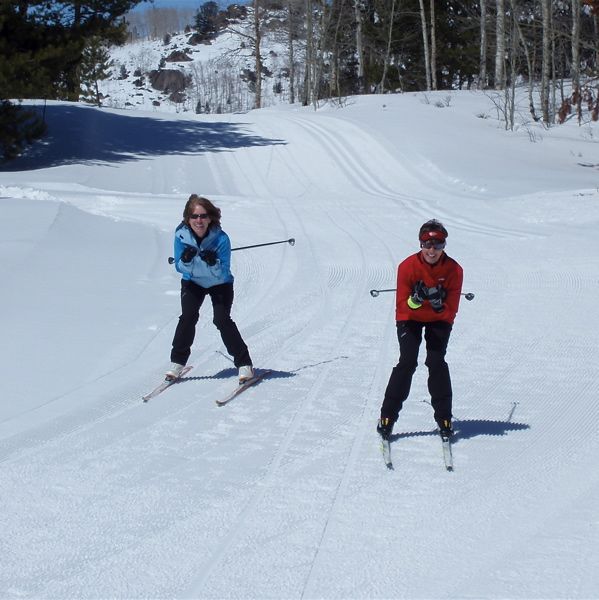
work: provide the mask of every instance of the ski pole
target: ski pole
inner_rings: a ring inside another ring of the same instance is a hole
[[[378,297],[380,293],[387,292],[394,292],[397,290],[394,288],[392,289],[383,289],[379,290],[375,289],[370,290],[370,295],[373,297]],[[474,299],[475,296],[474,293],[469,292],[467,293],[461,293],[460,295],[464,296],[466,300],[470,301]]]
[[[379,290],[375,289],[370,290],[370,295],[373,297],[378,297],[380,293],[387,292],[394,292],[397,290],[394,288],[392,289],[383,289]]]
[[[258,244],[245,246],[241,247],[231,248],[231,252],[235,251],[248,249],[260,247],[273,245],[287,243],[293,247],[295,243],[295,238],[290,238],[290,239],[272,242]],[[175,261],[174,257],[169,257],[168,260],[169,264],[173,264]]]
[[[260,247],[278,244],[288,243],[289,245],[294,246],[295,242],[295,238],[290,238],[290,239],[272,242],[257,244],[234,248],[233,247],[231,251],[243,250],[247,249]]]

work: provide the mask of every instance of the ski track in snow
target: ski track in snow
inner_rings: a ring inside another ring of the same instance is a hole
[[[543,225],[521,199],[504,199],[516,209],[510,213],[471,188],[459,191],[451,178],[391,134],[384,139],[344,114],[271,111],[252,114],[252,134],[285,143],[152,161],[150,186],[157,195],[95,191],[12,182],[6,187],[57,211],[33,241],[9,242],[31,258],[81,222],[79,211],[46,201],[65,200],[95,214],[84,216],[85,227],[111,213],[127,221],[148,220],[134,231],[151,250],[140,264],[134,285],[155,285],[157,292],[136,310],[152,312],[152,329],[141,332],[127,322],[128,341],[109,356],[90,357],[91,368],[58,393],[0,422],[0,457],[3,497],[0,525],[11,544],[0,569],[0,589],[5,597],[374,598],[591,597],[599,581],[592,568],[599,547],[588,540],[599,524],[588,510],[598,483],[589,458],[597,454],[598,383],[588,374],[597,341],[580,322],[580,315],[592,314],[597,287],[595,256],[572,244],[576,237],[559,220],[567,213],[548,197],[536,197],[556,219]],[[462,303],[448,352],[456,400],[455,472],[446,474],[427,396],[423,355],[391,446],[395,471],[385,470],[374,429],[386,381],[397,356],[393,293],[370,298],[369,289],[394,287],[397,262],[414,251],[414,229],[434,215],[449,227],[451,252],[465,267],[467,288],[472,283],[477,299]],[[223,223],[236,245],[294,237],[297,243],[233,253],[237,300],[232,311],[259,368],[272,368],[273,374],[221,409],[213,403],[235,385],[234,368],[225,358],[207,306],[203,309],[188,377],[145,405],[140,397],[160,381],[178,314],[178,278],[164,266],[171,238],[164,216],[173,214],[173,228],[189,191],[204,193],[223,208]],[[551,262],[553,250],[573,259]],[[7,275],[19,285],[18,268]]]
[[[359,383],[347,367],[340,372],[340,364],[332,360],[328,365],[324,365],[321,372],[303,398],[284,437],[284,442],[271,462],[268,472],[255,496],[251,498],[232,527],[232,533],[220,547],[208,566],[200,569],[202,578],[195,582],[190,591],[192,597],[203,592],[216,571],[220,573],[224,568],[229,574],[226,585],[230,586],[234,578],[231,565],[227,563],[227,555],[254,555],[258,550],[256,542],[250,541],[261,532],[252,531],[262,519],[256,518],[261,512],[268,511],[269,494],[286,480],[287,473],[305,466],[306,458],[311,462],[331,451],[330,447],[341,428],[350,426],[350,420],[327,419],[330,408],[323,415],[321,406],[324,386],[333,378],[352,384],[354,389],[360,389]],[[366,297],[363,284],[353,294],[353,305],[347,311],[344,322],[335,324],[335,333],[329,333],[329,328],[322,329],[332,317],[331,309],[325,305],[319,305],[317,324],[301,332],[303,341],[313,336],[326,339],[332,348],[346,348],[348,335],[352,330],[350,324],[357,319],[357,304]],[[359,244],[348,231],[340,226],[338,213],[337,221],[330,219],[330,227],[339,229],[335,237],[348,237],[358,252],[360,269],[347,270],[335,267],[320,275],[320,298],[329,299],[328,289],[342,285],[345,280],[358,281],[366,279],[362,272],[366,265],[366,258]],[[262,187],[251,191],[262,197],[275,197],[275,192],[268,187],[266,178],[262,178]],[[359,393],[357,397],[356,409],[360,414],[364,412],[364,403],[369,394]],[[213,585],[223,585],[219,575],[209,588],[216,597],[226,592]],[[304,436],[309,435],[315,438],[307,457],[304,448]],[[250,165],[245,169],[237,159],[236,171],[257,172],[256,165]],[[300,240],[310,240],[310,231],[303,231]],[[296,223],[303,221],[290,204]],[[246,567],[244,566],[237,573],[241,583]],[[325,426],[325,431],[320,430],[318,425],[319,419]],[[288,160],[286,165],[293,173],[292,161]],[[322,535],[316,546],[316,551],[326,528],[325,523]],[[233,548],[240,543],[250,547]],[[348,459],[341,461],[341,470]],[[317,250],[309,249],[313,257]],[[336,491],[331,501],[335,503]],[[347,253],[347,245],[343,244],[344,250]],[[323,512],[328,516],[330,509]],[[356,425],[362,424],[360,418]]]

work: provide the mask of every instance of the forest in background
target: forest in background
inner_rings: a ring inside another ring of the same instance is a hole
[[[252,69],[243,75],[250,80],[254,108],[263,107],[263,85],[271,76],[264,64],[269,47],[265,40],[275,40],[284,51],[278,57],[283,64],[288,101],[316,105],[320,100],[342,99],[352,95],[462,89],[490,89],[499,91],[496,102],[508,128],[513,127],[515,90],[519,85],[528,91],[530,117],[549,126],[573,116],[599,118],[599,0],[254,0],[246,6],[233,5],[221,10],[215,2],[203,2],[193,14],[179,9],[141,9],[139,0],[49,2],[38,0],[21,0],[0,5],[0,141],[5,159],[19,154],[24,145],[43,134],[43,123],[19,111],[17,99],[38,98],[78,101],[91,91],[99,99],[98,82],[109,76],[109,46],[144,39],[167,39],[183,27],[194,44],[208,44],[224,31],[233,31],[253,57]]]

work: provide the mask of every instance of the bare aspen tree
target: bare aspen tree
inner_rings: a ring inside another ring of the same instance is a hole
[[[317,0],[319,3],[317,12],[319,16],[317,27],[317,42],[313,56],[313,74],[312,78],[313,84],[313,102],[316,109],[317,103],[321,96],[320,89],[323,67],[324,69],[324,62],[323,58],[326,50],[330,47],[329,38],[331,29],[330,24],[332,13],[327,6],[327,0]]]
[[[505,82],[505,0],[496,0],[496,44],[495,67],[495,89],[498,90],[503,89]]]
[[[427,92],[431,90],[431,76],[430,55],[429,51],[427,27],[426,16],[424,4],[424,0],[419,0],[421,21],[422,32],[423,42],[424,60],[425,66],[426,88]]]
[[[506,109],[506,127],[513,131],[514,127],[515,111],[515,97],[517,74],[516,70],[517,58],[517,43],[516,26],[517,16],[513,10],[511,11],[511,33],[510,40],[511,46],[509,54],[509,65],[510,71],[509,84],[505,86]]]
[[[551,74],[551,54],[552,48],[551,37],[551,0],[541,0],[542,16],[542,65],[541,72],[542,76],[541,83],[541,108],[543,121],[548,125],[550,120],[549,101],[549,89]]]
[[[314,51],[314,38],[313,15],[313,11],[312,0],[306,0],[306,61],[304,77],[304,94],[303,105],[306,106],[310,104],[312,100],[312,70]]]
[[[548,7],[549,5],[549,29],[551,50],[550,55],[551,75],[550,79],[551,85],[551,101],[549,107],[549,124],[554,121],[556,104],[556,98],[558,86],[557,67],[556,35],[554,34],[553,11],[552,1],[549,0]]]
[[[295,101],[295,65],[294,48],[295,26],[295,21],[296,11],[294,5],[293,0],[287,0],[288,20],[288,45],[289,67],[289,100],[292,105]]]
[[[517,6],[517,0],[510,0],[511,11],[514,16],[514,20],[513,23],[515,31],[522,47],[527,65],[528,79],[528,92],[529,110],[534,120],[538,122],[538,119],[534,103],[534,75],[531,55],[527,41],[524,36],[519,22]]]
[[[254,10],[254,18],[255,66],[255,108],[261,108],[262,90],[262,75],[261,46],[261,34],[260,9],[260,0],[254,0],[253,4]]]
[[[331,13],[337,15],[334,31],[331,42],[330,51],[332,55],[331,66],[331,74],[329,86],[329,96],[332,97],[334,96],[341,97],[340,70],[340,45],[339,40],[341,35],[343,16],[343,8],[348,0],[333,0],[331,7]]]
[[[393,27],[395,16],[396,0],[392,0],[390,12],[390,17],[387,41],[386,50],[383,65],[383,70],[379,87],[380,92],[383,93],[385,92],[385,83],[387,75],[390,59],[392,41],[393,33]]]
[[[573,90],[579,90],[580,84],[580,23],[581,11],[580,0],[572,0],[572,25],[571,36],[572,34],[571,45],[572,49],[571,52],[572,56],[571,73]]]
[[[365,78],[364,61],[363,36],[362,11],[362,4],[361,0],[354,0],[354,10],[355,28],[356,46],[357,68],[358,90],[359,93],[364,93]]]
[[[435,0],[430,0],[430,20],[431,24],[430,45],[430,62],[431,82],[431,86],[433,90],[437,90],[436,61],[436,39],[435,16]]]
[[[479,88],[484,90],[487,86],[487,30],[486,26],[487,22],[487,5],[486,0],[480,0],[480,43],[479,66]]]

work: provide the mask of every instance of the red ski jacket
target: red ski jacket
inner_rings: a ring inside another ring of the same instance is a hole
[[[443,321],[453,323],[458,311],[463,280],[463,269],[456,261],[444,253],[436,264],[431,265],[424,261],[419,251],[405,259],[398,267],[396,302],[396,321],[413,320],[422,322]],[[424,302],[420,308],[413,310],[408,306],[407,301],[411,294],[414,285],[419,280],[423,281],[426,287],[433,287],[441,285],[445,290],[447,295],[444,301],[444,309],[440,312],[435,312],[428,301]]]

